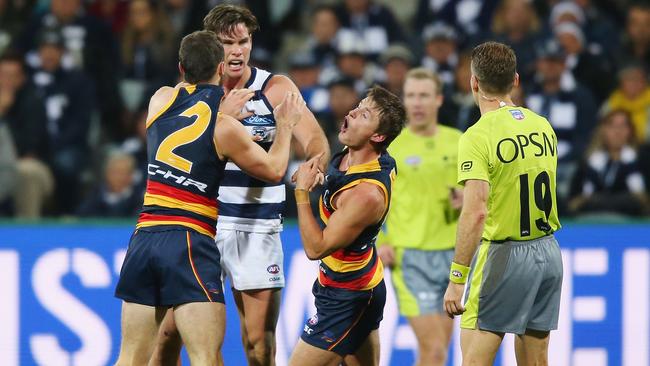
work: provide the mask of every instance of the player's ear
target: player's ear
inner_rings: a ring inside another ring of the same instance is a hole
[[[515,71],[515,76],[513,84],[513,87],[518,87],[520,82],[520,77],[518,73],[516,72]]]
[[[479,85],[478,80],[474,74],[472,74],[470,80],[470,85],[472,91],[477,92],[479,91]]]
[[[375,133],[371,136],[370,140],[373,142],[378,143],[382,142],[386,139],[386,135],[381,135],[377,133]]]
[[[185,72],[180,62],[178,62],[178,69],[182,79],[184,80],[184,76]]]

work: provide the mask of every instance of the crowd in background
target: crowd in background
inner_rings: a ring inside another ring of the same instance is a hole
[[[647,182],[650,178],[650,3],[645,1],[609,0],[373,0],[273,0],[228,1],[248,6],[258,18],[262,30],[253,35],[252,65],[289,75],[296,84],[327,135],[334,153],[342,148],[336,137],[344,115],[356,105],[365,89],[377,82],[400,96],[406,71],[420,65],[437,72],[443,81],[445,97],[438,122],[466,131],[480,116],[469,87],[471,47],[488,39],[507,43],[516,51],[521,84],[514,92],[514,101],[548,118],[557,133],[558,199],[563,216],[600,214],[630,216],[648,216]],[[181,37],[202,27],[202,18],[220,0],[0,0],[0,216],[22,218],[74,216],[89,217],[132,217],[138,214],[146,181],[145,123],[148,99],[157,88],[178,82],[177,51]]]

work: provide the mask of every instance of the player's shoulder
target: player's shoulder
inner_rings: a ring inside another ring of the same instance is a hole
[[[346,200],[354,200],[354,202],[357,207],[361,207],[365,210],[382,209],[384,208],[386,200],[385,194],[380,186],[374,183],[365,181],[356,185],[356,186],[349,190]]]
[[[157,115],[158,114],[171,104],[178,94],[179,88],[175,87],[163,86],[156,91],[150,99],[148,109],[149,116]]]

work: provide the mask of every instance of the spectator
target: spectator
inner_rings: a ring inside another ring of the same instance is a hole
[[[353,43],[343,42],[339,43],[337,51],[336,68],[329,68],[322,71],[321,78],[321,82],[328,85],[332,80],[340,78],[349,78],[353,80],[356,92],[360,94],[364,93],[375,79],[378,71],[375,65],[369,61],[365,55],[366,51],[365,44],[350,40]]]
[[[4,50],[10,47],[15,40],[16,37],[20,35],[26,22],[28,14],[31,10],[31,6],[28,6],[28,2],[20,2],[9,0],[0,0],[0,55],[3,54]]]
[[[510,45],[517,57],[518,71],[522,76],[522,80],[531,80],[531,76],[534,74],[536,54],[534,46],[538,41],[541,26],[540,21],[531,2],[527,0],[502,0],[495,13],[492,23],[492,30],[495,40]]]
[[[334,7],[321,5],[315,8],[312,14],[312,20],[310,29],[311,33],[306,43],[306,48],[323,67],[330,67],[334,65],[336,57],[337,36],[340,26]]]
[[[122,37],[122,58],[124,69],[124,76],[129,79],[135,79],[149,84],[145,89],[153,88],[168,84],[172,84],[177,74],[176,58],[174,53],[176,46],[172,27],[166,15],[156,3],[150,0],[135,0],[129,3],[129,15],[128,22]]]
[[[650,4],[638,2],[630,6],[627,15],[627,19],[624,36],[622,42],[621,50],[617,52],[618,58],[618,65],[623,65],[633,60],[642,63],[646,69],[650,67]]]
[[[113,34],[120,35],[126,26],[128,18],[129,6],[129,1],[125,0],[96,0],[89,6],[89,13],[98,18],[101,19],[111,26],[110,27]]]
[[[17,182],[13,197],[14,216],[21,218],[34,219],[42,216],[44,204],[54,191],[54,179],[47,163],[49,154],[46,127],[46,115],[43,101],[29,81],[26,74],[23,58],[17,54],[7,53],[0,57],[0,124],[9,129],[12,141],[11,145],[15,145],[17,160],[15,165]],[[0,184],[4,188],[4,184]]]
[[[132,135],[121,143],[118,148],[121,152],[131,155],[135,160],[135,166],[136,168],[133,175],[133,183],[138,186],[144,187],[146,183],[147,175],[148,160],[146,146],[146,121],[148,110],[146,105],[141,106],[139,110],[135,112],[132,118],[132,126],[133,128]]]
[[[645,182],[640,170],[633,123],[630,114],[622,110],[615,110],[608,113],[602,120],[594,136],[591,147],[577,172],[572,185],[572,196],[569,206],[570,212],[574,214],[593,213],[602,213],[606,212],[637,216],[644,214],[647,210],[647,196],[645,192]]]
[[[587,42],[591,47],[591,52],[595,52],[599,54],[609,54],[615,52],[618,47],[619,38],[617,29],[614,22],[616,15],[611,12],[615,13],[617,9],[609,9],[605,8],[604,11],[600,9],[598,4],[593,4],[599,0],[594,1],[590,0],[574,0],[575,4],[581,8],[585,16],[585,22],[583,28],[586,36]],[[599,49],[593,49],[596,44]]]
[[[384,75],[384,80],[380,80],[381,84],[392,93],[400,97],[401,98],[403,91],[403,86],[406,79],[406,75],[413,63],[414,57],[410,50],[404,44],[393,44],[384,51],[382,53],[379,60],[383,67]]]
[[[592,52],[587,47],[585,37],[582,30],[577,24],[569,22],[564,22],[556,25],[554,31],[556,39],[567,55],[566,63],[567,67],[572,73],[576,80],[589,88],[593,93],[598,104],[602,103],[607,97],[613,88],[614,82],[611,76],[613,72],[613,68],[609,61],[599,53]]]
[[[72,69],[81,70],[93,79],[96,93],[95,98],[103,102],[97,105],[100,110],[104,136],[108,141],[124,136],[123,126],[121,122],[122,112],[122,107],[118,89],[116,76],[119,70],[119,50],[110,29],[101,21],[85,13],[82,0],[51,0],[50,5],[46,12],[35,17],[25,28],[20,44],[21,50],[26,53],[28,65],[34,68],[39,68],[38,36],[45,29],[57,27],[61,29],[65,51],[62,63],[62,67],[67,70]]]
[[[359,95],[355,89],[354,80],[342,77],[334,80],[328,85],[329,97],[329,112],[318,114],[317,119],[321,125],[330,143],[330,150],[333,154],[342,150],[343,148],[338,139],[338,135],[342,123],[348,112],[356,107],[360,101]]]
[[[636,137],[639,143],[648,141],[648,125],[650,117],[648,110],[650,107],[650,88],[648,84],[646,69],[640,63],[632,63],[622,68],[619,72],[619,87],[614,91],[605,104],[605,110],[610,110],[621,109],[626,111],[631,114],[635,130]]]
[[[427,0],[419,0],[419,2],[416,19],[416,32],[421,33],[428,23],[433,19],[449,24],[459,29],[464,29],[466,34],[471,37],[480,37],[481,30],[489,29],[493,13],[500,0],[484,0],[480,1],[472,0],[439,0],[435,1]]]
[[[64,50],[63,37],[57,28],[43,30],[39,37],[39,62],[41,67],[34,72],[33,81],[45,101],[49,151],[50,162],[56,182],[57,213],[69,214],[77,207],[81,186],[81,177],[89,162],[89,153],[88,136],[94,102],[94,90],[92,82],[81,70],[65,70],[62,65]]]
[[[135,217],[137,214],[142,204],[144,191],[134,184],[135,160],[131,155],[120,152],[116,152],[109,155],[106,162],[104,173],[104,181],[98,186],[94,188],[92,192],[83,202],[76,211],[78,215],[84,217]]]
[[[452,91],[448,93],[444,100],[443,105],[440,110],[440,123],[456,128],[463,131],[472,126],[480,117],[480,111],[474,100],[469,81],[471,76],[471,58],[468,53],[460,55],[458,65],[455,71],[454,85]]]
[[[424,29],[423,34],[425,55],[421,62],[422,66],[429,69],[435,73],[438,74],[444,85],[444,89],[450,88],[454,81],[454,71],[458,62],[458,32],[452,27],[443,23],[432,23]]]
[[[397,42],[404,42],[405,38],[401,27],[390,10],[383,5],[375,3],[370,0],[345,0],[337,9],[337,13],[341,26],[338,37],[340,42],[347,43],[365,44],[364,55],[374,62],[381,52],[388,47],[389,44]]]
[[[527,94],[526,103],[530,109],[547,118],[555,130],[557,137],[557,154],[558,158],[557,177],[558,202],[562,202],[567,197],[571,177],[576,169],[578,159],[584,154],[588,139],[595,124],[597,109],[591,92],[575,80],[565,67],[566,55],[558,43],[554,41],[548,41],[539,50],[539,57],[537,63],[537,76],[538,82]]]
[[[314,113],[320,113],[327,109],[328,105],[328,90],[319,84],[319,77],[321,69],[320,65],[311,52],[294,53],[289,59],[289,75],[299,89],[303,98],[306,102],[309,109]]]

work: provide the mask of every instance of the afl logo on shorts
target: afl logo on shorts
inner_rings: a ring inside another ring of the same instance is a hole
[[[279,265],[275,264],[274,264],[267,267],[267,272],[271,274],[276,274],[280,272],[280,268]]]
[[[313,316],[308,320],[308,324],[314,326],[312,325],[316,325],[318,322],[318,317],[319,316],[315,315]]]

